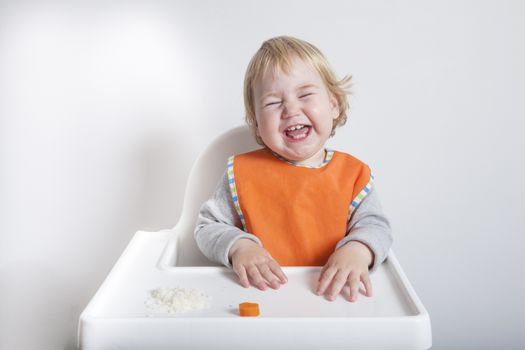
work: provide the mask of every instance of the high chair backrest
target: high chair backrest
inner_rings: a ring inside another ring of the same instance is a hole
[[[196,220],[200,207],[206,200],[210,198],[227,167],[227,160],[229,156],[260,148],[248,127],[242,126],[229,130],[221,135],[209,144],[202,154],[196,160],[190,172],[186,187],[181,217],[174,229],[177,239],[177,251],[176,266],[202,266],[215,265],[206,258],[200,251],[196,244],[194,237],[194,229]]]

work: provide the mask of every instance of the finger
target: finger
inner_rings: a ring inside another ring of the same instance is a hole
[[[343,270],[339,270],[332,280],[330,291],[328,295],[328,299],[332,301],[336,299],[337,295],[341,292],[341,290],[347,282],[348,272],[347,272]]]
[[[253,286],[254,286],[261,290],[266,290],[267,288],[266,283],[264,279],[261,275],[256,265],[251,265],[251,266],[247,268],[247,270],[248,276]]]
[[[348,299],[352,302],[354,302],[357,300],[360,283],[359,274],[355,272],[351,272],[349,276],[348,277],[348,284],[350,288],[350,299]]]
[[[319,278],[319,282],[316,293],[318,295],[323,295],[333,278],[337,271],[337,269],[333,268],[326,268],[323,272]]]
[[[321,278],[327,269],[329,265],[327,264],[323,266],[320,271],[318,281],[319,283],[321,280]]]
[[[250,284],[248,278],[245,267],[242,265],[235,265],[233,268],[235,273],[238,275],[240,282],[240,283],[244,288],[248,288]]]
[[[372,286],[370,278],[368,273],[364,273],[361,277],[361,281],[362,281],[365,288],[366,294],[367,297],[371,297],[373,294]]]
[[[287,276],[284,273],[281,268],[275,260],[271,260],[269,264],[269,267],[275,276],[276,275],[282,284],[286,283],[288,280]]]
[[[273,273],[267,264],[262,264],[258,266],[258,268],[263,278],[267,281],[271,288],[276,289],[278,289],[280,285],[279,280]]]

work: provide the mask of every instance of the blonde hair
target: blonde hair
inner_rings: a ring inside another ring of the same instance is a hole
[[[352,77],[348,75],[339,81],[335,76],[328,62],[320,50],[313,45],[305,41],[293,37],[285,36],[280,36],[266,40],[252,58],[247,68],[244,83],[244,102],[246,115],[244,119],[253,132],[256,139],[259,144],[264,145],[263,141],[257,134],[257,124],[255,112],[253,92],[253,84],[265,74],[269,69],[274,75],[280,72],[289,73],[292,68],[292,62],[293,54],[312,66],[319,73],[330,93],[334,96],[338,103],[339,109],[339,115],[333,122],[331,136],[335,135],[335,129],[339,126],[344,125],[347,119],[348,103],[348,99],[350,83]]]

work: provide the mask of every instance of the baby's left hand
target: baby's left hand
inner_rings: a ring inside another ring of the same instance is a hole
[[[372,288],[370,280],[368,267],[373,262],[373,253],[366,245],[357,241],[351,241],[335,251],[330,257],[325,265],[322,269],[319,278],[319,284],[317,288],[316,294],[321,295],[325,294],[333,302],[346,284],[348,284],[350,291],[349,301],[353,302],[357,300],[358,292],[361,281],[364,284],[366,296],[372,297]]]

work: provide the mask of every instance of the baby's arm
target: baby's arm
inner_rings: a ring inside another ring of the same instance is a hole
[[[258,244],[261,245],[260,241],[256,236],[243,231],[240,219],[235,209],[230,193],[227,173],[224,173],[212,197],[203,204],[199,212],[194,233],[197,244],[204,255],[209,259],[231,268],[232,266],[229,259],[228,254],[231,247],[238,239],[244,238],[249,239]]]
[[[239,277],[242,285],[247,288],[250,282],[258,288],[264,290],[267,284],[273,288],[278,288],[280,283],[286,283],[286,277],[278,265],[264,248],[258,237],[242,230],[242,224],[236,210],[230,193],[228,177],[225,172],[212,197],[202,205],[198,217],[194,234],[197,244],[202,252],[208,259],[222,264],[233,269]]]
[[[372,295],[372,288],[369,277],[369,269],[373,271],[385,260],[392,243],[392,236],[389,222],[383,213],[376,189],[372,186],[372,189],[354,211],[347,226],[347,234],[337,245],[335,251],[321,271],[317,293],[321,295],[326,294],[331,301],[337,296],[346,283],[350,288],[350,301],[356,301],[360,282],[364,284],[367,297]]]
[[[373,186],[368,194],[357,207],[352,214],[347,226],[347,234],[336,246],[337,250],[351,241],[357,241],[366,245],[372,252],[374,258],[369,268],[372,272],[385,260],[392,245],[393,241],[390,224],[383,211],[376,188]]]

